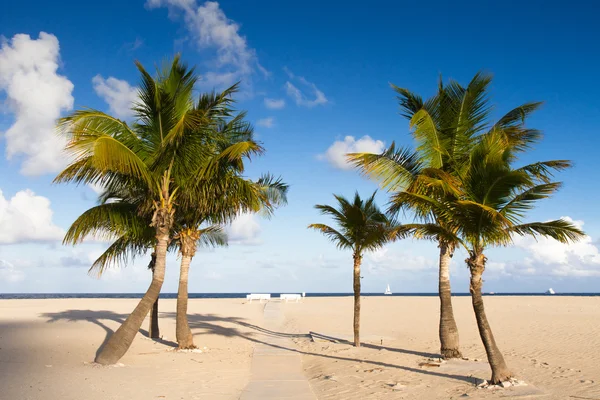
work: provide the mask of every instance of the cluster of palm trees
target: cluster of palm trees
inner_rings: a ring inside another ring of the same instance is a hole
[[[55,182],[99,185],[103,190],[96,205],[75,219],[63,242],[76,245],[90,236],[111,241],[110,247],[93,263],[90,272],[101,274],[109,265],[125,262],[150,250],[152,282],[136,308],[98,353],[96,363],[114,364],[126,353],[146,316],[150,313],[150,336],[158,337],[158,298],[164,280],[167,251],[180,252],[180,275],[177,302],[176,337],[180,349],[195,348],[187,318],[188,272],[198,245],[211,246],[227,245],[226,235],[222,227],[241,214],[260,212],[268,216],[286,202],[288,186],[268,173],[253,181],[244,176],[244,162],[264,152],[244,114],[233,109],[237,84],[220,93],[193,94],[198,75],[176,57],[151,76],[140,63],[136,64],[141,76],[138,101],[133,108],[134,116],[130,123],[93,109],[80,109],[59,121],[60,132],[68,138],[67,150],[73,161],[56,177]],[[341,248],[353,250],[355,303],[354,344],[360,347],[360,267],[364,252],[380,248],[388,242],[411,236],[435,241],[439,248],[440,344],[443,358],[461,358],[457,326],[452,311],[449,271],[451,258],[459,246],[468,252],[466,263],[470,271],[470,289],[478,327],[492,370],[492,384],[508,380],[512,375],[497,347],[484,310],[481,290],[486,261],[485,250],[491,246],[509,245],[514,235],[544,235],[562,242],[577,240],[584,233],[566,220],[522,223],[525,213],[537,201],[548,197],[559,189],[560,183],[552,181],[553,173],[572,166],[568,160],[547,161],[518,166],[519,156],[542,138],[539,131],[525,127],[526,119],[541,103],[527,103],[507,113],[496,122],[490,123],[492,108],[489,99],[490,76],[478,72],[466,88],[456,82],[440,83],[436,94],[427,101],[405,89],[395,87],[402,115],[408,119],[417,148],[397,148],[394,143],[380,154],[360,153],[348,154],[348,159],[361,173],[379,182],[390,194],[389,209],[383,213],[375,203],[375,193],[364,201],[357,193],[352,201],[336,195],[338,206],[316,205],[321,212],[334,218],[339,227],[317,224],[309,225],[332,239]],[[397,219],[400,211],[409,211],[416,217],[412,223],[399,224]]]
[[[337,221],[339,230],[321,223],[308,226],[325,234],[341,248],[353,250],[355,307],[354,320],[354,343],[359,347],[360,305],[360,265],[364,251],[377,249],[389,241],[410,237],[435,241],[439,249],[439,285],[440,309],[439,332],[442,358],[460,358],[459,335],[452,308],[449,266],[456,249],[461,247],[469,254],[466,263],[470,272],[470,291],[478,328],[492,371],[491,384],[508,381],[513,376],[496,344],[485,313],[482,295],[482,277],[486,264],[485,250],[490,247],[509,245],[515,235],[547,236],[564,243],[577,240],[585,234],[570,222],[563,219],[544,222],[522,223],[526,213],[537,201],[547,198],[560,189],[561,183],[553,181],[553,174],[572,166],[569,160],[552,160],[519,165],[519,156],[541,139],[541,131],[525,127],[527,119],[542,103],[526,103],[508,112],[496,122],[491,122],[492,107],[489,97],[490,74],[477,73],[465,88],[453,80],[446,85],[440,80],[436,94],[426,101],[408,90],[393,86],[398,98],[401,114],[408,119],[416,148],[397,148],[394,143],[380,154],[362,153],[347,154],[348,160],[363,174],[375,180],[391,194],[387,213],[381,212],[374,203],[374,195],[364,202],[357,193],[352,203],[337,195],[338,208],[317,204],[317,209]],[[399,224],[396,219],[401,211],[411,212],[415,218],[413,223]]]
[[[136,64],[141,76],[137,103],[133,106],[134,122],[130,123],[93,109],[78,110],[58,122],[59,131],[68,138],[67,150],[73,161],[55,178],[55,182],[99,185],[103,189],[98,205],[84,212],[70,227],[64,239],[65,243],[76,244],[91,236],[113,242],[92,266],[90,272],[101,274],[108,265],[123,262],[151,250],[152,281],[146,293],[128,318],[109,339],[96,357],[96,363],[114,364],[126,353],[145,318],[151,310],[150,336],[158,337],[158,298],[164,280],[167,251],[178,251],[181,259],[177,304],[176,337],[180,349],[194,348],[193,337],[187,321],[188,271],[198,245],[218,246],[228,243],[222,226],[241,214],[260,212],[269,217],[278,206],[285,204],[288,186],[268,173],[255,180],[244,177],[244,162],[265,151],[253,136],[253,127],[245,120],[246,114],[233,109],[236,85],[220,93],[207,93],[194,97],[194,88],[199,76],[177,56],[151,76],[140,63]]]

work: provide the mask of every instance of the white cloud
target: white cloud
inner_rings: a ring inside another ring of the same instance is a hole
[[[396,273],[405,272],[415,272],[420,273],[429,271],[433,272],[437,271],[438,265],[437,260],[433,258],[430,259],[420,255],[415,255],[410,252],[391,250],[386,246],[375,251],[366,253],[363,258],[363,264],[369,272],[376,275],[381,274],[386,274],[392,271]]]
[[[323,92],[317,88],[317,87],[314,83],[310,82],[303,77],[294,75],[288,68],[284,68],[285,71],[291,79],[299,82],[306,87],[310,89],[314,96],[314,99],[310,99],[305,95],[303,91],[289,81],[285,83],[286,92],[295,102],[298,106],[302,106],[310,108],[318,105],[322,105],[328,103],[328,100]]]
[[[265,98],[264,101],[265,106],[269,109],[281,109],[285,107],[285,100],[283,99],[275,99]]]
[[[105,188],[101,185],[97,183],[90,183],[92,184],[88,184],[88,186],[95,194],[100,195],[104,192]]]
[[[42,196],[36,196],[32,191],[27,189],[16,193],[10,200],[5,199],[0,189],[0,244],[10,244],[30,242],[58,241],[62,240],[64,233],[63,229],[55,225],[52,221],[53,212],[50,207],[50,201],[46,198]]]
[[[11,283],[18,282],[24,280],[25,276],[24,272],[18,269],[12,264],[6,260],[0,259],[0,281],[5,282]]]
[[[186,27],[200,49],[214,49],[216,53],[215,70],[204,74],[203,81],[205,85],[217,87],[229,85],[243,78],[248,79],[257,69],[267,75],[269,74],[259,63],[254,49],[248,46],[246,38],[239,33],[240,27],[236,22],[228,18],[220,7],[218,2],[207,1],[201,5],[197,4],[195,0],[148,0],[146,4],[148,8],[167,7],[171,17],[175,17],[177,12],[182,12]]]
[[[351,164],[346,161],[346,154],[358,152],[377,153],[381,153],[385,147],[384,142],[372,139],[368,134],[357,140],[352,136],[346,136],[343,141],[336,141],[329,147],[325,153],[318,156],[319,159],[326,159],[333,167],[346,170],[353,168]]]
[[[256,214],[245,213],[238,216],[226,229],[228,237],[229,243],[233,244],[254,245],[262,243],[259,238],[261,232],[261,228],[256,218]]]
[[[558,276],[577,276],[581,277],[600,276],[600,252],[597,246],[593,242],[591,237],[586,236],[578,242],[567,244],[561,243],[553,239],[542,237],[535,239],[531,237],[516,237],[514,241],[515,245],[528,253],[528,257],[520,264],[511,266],[513,273],[527,271],[531,273],[537,273],[545,275],[550,274]],[[562,218],[571,222],[580,228],[584,225],[584,221],[574,220],[567,216]]]
[[[111,113],[118,118],[124,119],[133,116],[132,107],[138,98],[137,88],[133,87],[126,81],[111,77],[104,79],[101,75],[97,75],[92,78],[93,87],[97,95],[101,97],[108,105]]]
[[[257,122],[257,126],[268,128],[272,128],[274,125],[274,117],[266,117],[268,118],[259,119]]]
[[[68,164],[63,152],[67,140],[55,134],[55,124],[61,113],[72,109],[74,100],[72,95],[73,85],[65,76],[57,74],[59,63],[59,40],[53,35],[41,32],[38,39],[33,39],[27,34],[17,34],[10,40],[4,39],[0,50],[0,92],[5,91],[8,106],[15,119],[14,123],[4,134],[6,142],[6,155],[9,160],[15,157],[21,157],[21,173],[25,175],[38,175],[58,171]]]

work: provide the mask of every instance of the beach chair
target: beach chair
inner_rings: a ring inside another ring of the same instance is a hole
[[[301,294],[280,294],[280,299],[285,302],[292,301],[298,302],[301,298],[302,297]]]
[[[263,300],[267,301],[270,300],[271,296],[270,294],[252,293],[253,294],[248,294],[246,297],[249,302],[252,302],[252,300],[259,300],[259,302],[263,302],[261,301]]]

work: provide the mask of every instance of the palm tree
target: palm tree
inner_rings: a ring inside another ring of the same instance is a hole
[[[428,237],[437,242],[439,250],[439,269],[438,284],[440,303],[439,335],[442,358],[460,358],[459,335],[452,308],[449,266],[458,243],[455,239],[456,231],[452,224],[427,203],[419,203],[418,207],[409,207],[410,203],[404,201],[408,193],[418,196],[424,195],[448,202],[454,200],[463,175],[470,162],[469,156],[473,146],[490,130],[505,138],[516,151],[526,150],[529,145],[540,137],[539,131],[525,128],[526,118],[539,107],[542,103],[526,103],[512,110],[491,126],[488,121],[492,107],[489,98],[488,88],[492,78],[488,74],[477,73],[466,88],[452,80],[445,86],[440,79],[436,95],[426,101],[409,90],[392,85],[398,96],[401,114],[410,121],[413,137],[416,142],[416,151],[409,148],[396,148],[394,143],[381,154],[359,153],[348,155],[350,161],[365,174],[376,180],[392,194],[389,211],[393,215],[406,208],[411,208],[420,222],[427,224],[429,233],[435,229],[436,234]],[[538,165],[538,169],[543,170],[549,166]],[[405,224],[403,229],[410,228]]]
[[[328,205],[318,205],[314,206],[323,214],[332,217],[340,228],[336,229],[324,224],[312,224],[307,227],[321,232],[341,249],[352,249],[354,265],[353,272],[354,306],[354,343],[355,347],[360,347],[360,295],[361,291],[360,270],[363,255],[365,251],[371,251],[383,247],[390,239],[390,228],[391,224],[385,214],[381,212],[375,203],[375,193],[365,201],[356,193],[352,202],[341,196],[334,195],[338,203],[338,209]]]
[[[495,384],[509,380],[513,376],[496,344],[494,337],[485,313],[482,295],[482,277],[487,259],[483,251],[489,247],[510,245],[515,235],[547,236],[563,243],[577,240],[585,234],[571,223],[562,219],[546,222],[521,223],[526,211],[532,209],[536,201],[549,197],[560,188],[561,183],[552,182],[552,171],[567,168],[571,163],[563,160],[536,163],[513,169],[512,164],[515,160],[513,144],[501,132],[490,130],[473,148],[468,167],[465,171],[459,190],[454,199],[443,199],[410,193],[396,194],[405,202],[416,208],[429,207],[449,224],[447,235],[454,234],[453,241],[460,244],[467,250],[469,257],[465,260],[470,270],[470,292],[479,331],[492,371],[490,383]],[[409,227],[417,237],[435,238],[439,233],[439,227],[435,224],[421,224]]]
[[[154,231],[156,260],[152,282],[136,308],[121,326],[111,337],[96,357],[96,362],[103,364],[113,364],[122,357],[130,346],[143,321],[158,297],[164,280],[167,250],[170,243],[175,211],[175,200],[178,191],[188,181],[202,176],[203,171],[201,167],[204,155],[201,140],[187,140],[185,133],[202,124],[203,120],[193,108],[192,93],[197,77],[192,69],[181,63],[178,56],[153,78],[140,64],[136,63],[141,75],[139,101],[134,108],[136,122],[132,126],[107,114],[91,109],[79,110],[60,120],[58,126],[60,130],[68,139],[67,150],[73,157],[73,161],[55,178],[55,182],[95,183],[109,188],[130,186],[143,188],[149,197],[134,211],[141,216],[151,215],[151,226]],[[238,148],[232,149],[231,154],[237,153]]]
[[[583,237],[584,233],[570,222],[562,219],[544,222],[521,223],[526,211],[532,209],[536,201],[549,197],[561,187],[561,183],[533,177],[528,171],[521,168],[513,169],[509,163],[513,158],[512,150],[506,147],[502,137],[495,133],[491,133],[473,151],[471,164],[465,175],[462,198],[453,205],[454,209],[450,213],[454,219],[460,236],[469,254],[466,262],[470,271],[470,292],[480,335],[483,342],[492,371],[491,383],[496,384],[507,380],[513,376],[496,344],[485,313],[482,295],[482,277],[487,259],[484,252],[487,247],[510,244],[514,235],[546,236],[563,243],[575,241]]]
[[[75,172],[64,173],[56,180],[81,182],[100,181],[107,188],[103,197],[104,203],[129,204],[130,218],[136,217],[139,223],[133,233],[121,225],[129,216],[108,215],[105,220],[82,217],[73,229],[81,233],[70,240],[73,244],[82,240],[86,233],[100,231],[117,239],[93,266],[100,271],[115,260],[123,260],[154,247],[153,283],[158,279],[161,285],[165,270],[157,269],[160,254],[158,250],[159,239],[166,240],[169,248],[179,247],[182,257],[178,302],[177,333],[180,348],[194,347],[185,312],[187,308],[187,271],[196,246],[188,239],[197,237],[202,244],[223,244],[225,240],[216,227],[199,228],[203,222],[211,220],[226,222],[239,212],[256,211],[283,203],[288,186],[266,174],[255,182],[242,177],[243,159],[263,152],[262,147],[251,138],[251,126],[244,121],[245,113],[234,115],[230,106],[237,84],[219,94],[202,95],[195,106],[190,94],[196,78],[192,71],[180,64],[177,57],[170,67],[160,71],[156,80],[152,79],[138,63],[142,76],[140,102],[135,108],[138,121],[125,136],[117,131],[102,132],[106,119],[114,120],[104,114],[76,116],[78,120],[64,120],[63,125],[68,133],[72,131],[79,134],[79,140],[72,145],[72,150],[80,157],[85,154],[89,161],[82,172],[77,165],[70,166]],[[158,180],[159,185],[150,185],[131,171],[95,170],[98,158],[102,164],[109,154],[90,154],[89,144],[82,139],[97,133],[104,134],[100,140],[115,139],[125,142],[130,154],[138,156],[142,173],[155,174],[162,171],[162,179]],[[96,359],[102,363],[116,362],[127,349],[108,345],[125,340],[127,348],[136,332],[130,329],[125,337],[117,332]],[[163,224],[165,236],[158,238],[155,227],[157,210],[164,207],[169,211],[167,224]],[[153,316],[158,300],[157,285],[151,285],[152,290],[144,298],[154,298]],[[179,190],[176,210],[172,198],[165,196],[165,188],[174,192]],[[139,311],[134,322],[126,321],[125,325],[141,324]],[[102,117],[100,121],[91,120],[98,115]]]

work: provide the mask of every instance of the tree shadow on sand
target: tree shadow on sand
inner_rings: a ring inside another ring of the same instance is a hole
[[[276,337],[309,339],[313,335],[319,335],[324,338],[333,339],[348,345],[353,344],[348,341],[310,332],[306,334],[292,334],[270,330],[245,322],[243,318],[231,317],[222,317],[212,314],[192,314],[188,316],[190,328],[205,331],[194,335],[201,335],[205,333],[229,337],[239,337],[255,343],[304,355],[326,358],[341,361],[348,361],[365,363],[382,367],[393,368],[415,373],[457,380],[471,384],[475,383],[475,378],[468,376],[452,374],[448,374],[400,365],[371,360],[323,354],[302,350],[266,341],[261,338],[265,336]],[[422,357],[439,357],[439,355],[424,352],[380,346],[369,344],[362,344],[363,347],[379,350],[383,349],[400,353]],[[165,313],[165,316],[175,318],[175,313]],[[241,328],[246,328],[243,332]]]
[[[96,352],[96,356],[100,353],[103,348],[110,337],[114,332],[114,330],[108,327],[103,321],[114,321],[122,324],[128,316],[128,314],[119,314],[112,311],[104,310],[97,311],[91,310],[66,310],[60,312],[39,314],[40,316],[48,319],[46,323],[52,323],[60,321],[76,322],[79,321],[88,321],[102,328],[105,332],[105,337]],[[151,339],[157,342],[172,347],[177,347],[177,343],[171,341],[160,339]],[[149,334],[147,330],[141,329],[138,331],[144,336],[149,338]]]
[[[468,376],[448,374],[400,365],[371,360],[316,353],[265,341],[265,337],[280,337],[294,339],[308,339],[314,336],[334,342],[351,345],[349,341],[311,332],[304,334],[293,334],[271,330],[246,322],[243,318],[233,317],[223,317],[213,314],[192,314],[188,316],[190,328],[200,330],[195,336],[206,334],[213,334],[226,337],[239,337],[252,342],[304,355],[326,358],[341,361],[347,361],[365,363],[382,367],[393,368],[415,373],[452,379],[470,383],[474,383],[474,378]],[[102,328],[106,333],[105,339],[97,351],[98,354],[114,331],[103,322],[108,320],[123,323],[127,317],[127,314],[119,314],[105,310],[100,311],[86,310],[67,310],[62,312],[41,314],[40,316],[48,319],[48,323],[60,321],[88,321]],[[387,347],[364,343],[363,347],[379,350],[383,349],[395,352],[422,357],[437,357],[439,355],[411,350]],[[178,347],[175,342],[163,340],[155,340],[170,347]],[[174,312],[161,313],[161,318],[175,318]],[[148,338],[148,332],[140,328],[140,332]]]

